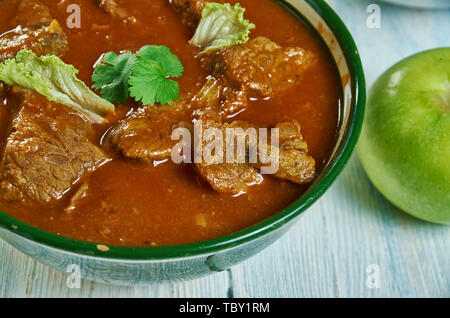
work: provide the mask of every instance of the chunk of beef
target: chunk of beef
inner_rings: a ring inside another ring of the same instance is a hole
[[[193,28],[197,27],[202,17],[202,12],[208,2],[223,3],[227,3],[227,0],[169,0],[169,2],[176,11],[181,15],[182,19],[181,18],[182,23],[189,26]]]
[[[279,148],[278,152],[279,156],[279,167],[277,172],[273,176],[277,178],[290,181],[299,184],[305,184],[313,181],[316,175],[315,165],[315,161],[312,157],[308,155],[308,147],[302,135],[300,125],[296,120],[291,122],[279,123],[274,127],[279,129]],[[255,167],[260,168],[265,165],[259,161],[251,165]]]
[[[225,82],[226,86],[247,90],[250,94],[259,97],[273,97],[274,95],[298,84],[303,77],[305,71],[309,69],[315,60],[313,54],[298,47],[282,47],[269,39],[264,37],[257,37],[244,44],[228,47],[209,54],[208,56],[202,58],[202,63],[216,78],[221,79]]]
[[[0,35],[0,62],[6,59],[13,58],[21,50],[26,49],[31,50],[39,56],[46,55],[51,55],[62,56],[68,49],[68,43],[64,31],[58,22],[52,19],[48,8],[39,1],[35,0],[22,0],[18,5],[18,10],[16,16],[12,22],[19,25],[16,28]]]
[[[17,89],[15,88],[9,101],[9,107],[13,113],[9,136],[6,140],[0,164],[0,181],[1,195],[7,200],[16,202],[26,205],[49,203],[60,198],[70,189],[72,185],[84,175],[109,160],[102,150],[93,144],[94,132],[92,126],[81,114],[71,108],[50,102],[43,96],[33,91]]]
[[[236,194],[247,192],[248,187],[261,183],[263,179],[260,173],[257,171],[268,165],[266,162],[261,162],[260,149],[256,150],[257,158],[250,160],[249,147],[250,143],[246,133],[247,128],[255,128],[255,147],[258,143],[258,129],[260,126],[241,121],[236,121],[229,124],[207,121],[202,124],[203,128],[202,134],[209,128],[219,129],[222,133],[224,139],[223,150],[224,154],[221,159],[226,162],[209,162],[205,161],[195,164],[196,170],[201,177],[210,184],[215,191],[223,193]],[[308,152],[307,144],[303,139],[300,126],[298,122],[294,121],[293,122],[279,123],[274,127],[279,129],[279,146],[277,150],[279,161],[279,168],[271,175],[274,177],[300,184],[310,183],[315,178],[315,162],[313,158],[307,154]],[[225,140],[231,141],[227,136],[227,128],[241,128],[241,132],[235,132],[236,137],[233,142],[235,144],[234,153],[229,154]],[[247,138],[245,153],[243,159],[238,153],[237,141],[241,133],[243,138]],[[203,142],[198,145],[197,152],[203,153],[203,150],[212,140],[205,139],[199,136]],[[274,150],[269,144],[267,148],[269,154]],[[232,163],[230,158],[234,160]]]
[[[60,26],[55,19],[50,26],[35,30],[31,30],[26,28],[18,27],[10,31],[0,35],[0,62],[6,59],[14,58],[19,51],[25,49],[33,51],[37,56],[50,55],[62,56],[68,50],[68,43]]]
[[[209,139],[203,134],[209,129],[215,129],[221,132],[224,139],[222,147],[224,154],[219,158],[220,162],[215,162],[213,158],[202,158],[202,163],[195,163],[195,169],[199,176],[210,185],[213,190],[217,192],[236,195],[246,193],[249,187],[259,184],[263,181],[262,175],[253,167],[246,162],[246,156],[245,152],[243,158],[238,155],[237,151],[231,154],[231,158],[225,160],[228,155],[226,152],[226,144],[225,140],[227,128],[241,128],[244,130],[251,127],[248,123],[239,121],[234,122],[230,124],[225,124],[203,117],[201,123],[203,129],[195,131],[200,135],[196,136],[200,141],[195,149],[196,153],[204,155],[204,151],[209,143],[215,138]],[[237,142],[238,138],[236,137],[233,142],[236,150]],[[241,161],[237,161],[239,157]]]
[[[212,2],[207,0],[169,0],[170,3],[175,10],[181,14],[182,19],[182,23],[194,28],[196,28],[202,16],[202,12],[207,2]],[[221,1],[216,1],[219,2]]]
[[[202,88],[194,97],[193,102],[197,105],[197,109],[201,109],[203,113],[206,109],[213,110],[208,112],[209,114],[213,113],[217,117],[221,118],[227,115],[234,115],[248,106],[248,95],[246,89],[233,88],[226,85],[223,80],[219,80],[210,75]]]
[[[19,25],[31,29],[38,29],[45,26],[49,26],[53,20],[50,11],[48,7],[44,5],[41,1],[35,0],[21,0],[18,5],[17,11],[15,16],[11,22],[14,25]]]
[[[200,55],[201,63],[212,74],[207,81],[199,94],[203,97],[205,92],[211,95],[220,115],[233,115],[247,107],[249,98],[262,98],[273,97],[300,83],[305,72],[316,62],[313,54],[300,48],[288,47],[284,48],[264,37],[259,37],[249,41],[245,44],[233,46],[212,52]]]
[[[136,23],[137,21],[135,17],[134,16],[130,16],[126,10],[116,1],[118,0],[96,0],[99,4],[102,9],[113,17],[122,20],[123,22],[127,22]]]
[[[144,107],[134,112],[127,118],[119,122],[109,130],[104,139],[104,146],[110,151],[118,152],[126,158],[144,161],[148,163],[152,163],[170,158],[172,149],[178,142],[171,140],[173,129],[185,121],[190,121],[190,112],[189,108],[184,101],[180,101],[169,106],[157,107],[150,106]]]
[[[263,176],[255,169],[247,164],[228,164],[224,163],[222,164],[215,164],[211,165],[203,164],[197,164],[195,165],[197,173],[209,184],[214,191],[221,193],[236,195],[247,193],[249,187],[259,184],[263,181]]]

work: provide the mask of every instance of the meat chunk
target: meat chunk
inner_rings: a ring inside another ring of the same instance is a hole
[[[208,2],[222,3],[226,3],[226,0],[169,0],[169,2],[176,11],[181,15],[182,19],[181,18],[182,23],[189,26],[193,28],[197,27],[202,17],[202,12]]]
[[[14,58],[19,51],[25,49],[33,51],[37,56],[50,55],[62,56],[68,50],[68,43],[60,26],[56,20],[54,20],[50,26],[41,28],[36,30],[31,30],[26,28],[18,27],[4,34],[0,35],[0,62],[6,59]]]
[[[198,93],[194,97],[192,102],[195,104],[197,109],[201,109],[204,113],[208,108],[208,113],[220,118],[227,116],[232,117],[240,111],[248,106],[248,95],[246,89],[233,88],[226,85],[223,80],[217,79],[212,76],[209,76],[206,82]]]
[[[53,20],[50,11],[48,7],[41,2],[37,0],[21,0],[18,5],[17,12],[15,16],[12,21],[11,21],[13,25],[19,25],[31,29],[37,29],[45,26],[49,26]]]
[[[181,14],[182,19],[182,23],[194,28],[197,26],[202,16],[202,12],[207,2],[212,2],[207,0],[169,0],[170,3],[175,10]],[[214,2],[220,2],[219,0]]]
[[[190,112],[184,101],[180,101],[172,105],[159,108],[150,106],[142,108],[134,112],[127,118],[119,122],[109,130],[104,139],[104,146],[110,151],[119,152],[124,158],[139,160],[152,164],[152,163],[170,158],[172,149],[178,142],[171,139],[173,129],[185,121],[190,121]]]
[[[273,127],[279,129],[279,148],[278,152],[279,156],[279,167],[277,171],[273,176],[277,178],[290,181],[299,184],[305,184],[313,181],[316,175],[315,165],[315,161],[312,157],[308,155],[308,147],[302,135],[300,125],[296,120],[291,122],[280,123]],[[265,165],[258,160],[253,166],[259,168],[263,167]]]
[[[113,17],[122,20],[123,22],[127,22],[136,23],[137,21],[135,17],[134,16],[130,16],[127,11],[122,7],[124,6],[120,6],[116,0],[96,0],[99,4],[102,9]]]
[[[306,70],[310,68],[315,59],[313,54],[301,48],[295,47],[282,47],[269,39],[264,37],[257,37],[244,44],[228,47],[212,53],[208,56],[202,58],[202,64],[212,73],[215,78],[222,79],[227,86],[238,88],[245,90],[257,97],[272,97],[276,94],[291,87],[298,84]]]
[[[6,59],[13,58],[21,50],[26,49],[31,50],[39,56],[46,55],[51,55],[62,56],[68,49],[68,43],[64,31],[58,22],[52,19],[49,9],[39,1],[35,0],[22,0],[18,5],[18,10],[16,15],[12,22],[18,25],[16,28],[0,35],[0,62]]]
[[[195,163],[195,169],[199,176],[210,185],[214,191],[222,193],[237,195],[247,192],[249,187],[259,184],[263,181],[262,175],[246,161],[246,155],[245,151],[240,158],[236,146],[237,145],[238,135],[232,141],[234,145],[235,152],[231,154],[226,152],[227,147],[226,142],[226,129],[231,128],[241,128],[244,130],[251,127],[247,122],[236,121],[230,124],[224,124],[213,120],[202,118],[202,122],[197,122],[197,124],[201,123],[201,130],[196,130],[198,142],[195,152],[202,155],[202,163]],[[222,150],[224,155],[217,157],[221,162],[216,162],[214,158],[204,158],[204,151],[209,143],[215,138],[209,138],[205,134],[208,129],[215,129],[221,132],[223,139]]]
[[[260,138],[258,129],[263,127],[246,122],[240,121],[235,121],[231,123],[220,123],[211,121],[207,121],[202,124],[202,135],[208,128],[214,128],[220,130],[222,134],[224,142],[222,147],[224,154],[220,163],[203,161],[204,162],[195,164],[196,170],[202,178],[208,182],[215,191],[223,193],[237,194],[247,192],[248,187],[261,183],[263,179],[259,171],[268,164],[261,161],[260,150],[258,143]],[[279,145],[276,149],[278,156],[278,169],[271,175],[274,177],[300,184],[310,183],[315,178],[315,162],[313,158],[307,154],[308,150],[307,145],[302,136],[299,122],[293,121],[277,124],[274,128],[278,128],[279,136]],[[255,128],[254,132],[255,139],[253,145],[255,152],[254,158],[249,154],[251,143],[248,131],[249,128]],[[208,143],[212,141],[201,136],[197,136],[202,142],[195,151],[202,153]],[[238,152],[237,142],[239,137],[245,138],[245,151],[241,156]],[[228,149],[225,141],[234,143],[233,154],[227,153]],[[229,140],[227,129],[235,129],[235,135],[234,140]],[[267,150],[269,155],[274,149],[269,144]],[[270,136],[267,141],[270,143]],[[230,158],[235,161],[230,162]],[[240,128],[240,132],[236,130]]]
[[[104,9],[105,11],[113,16],[118,18],[123,19],[127,17],[127,14],[125,10],[119,6],[115,0],[98,0],[100,7]]]
[[[109,160],[102,150],[93,143],[94,133],[92,126],[76,111],[71,108],[50,102],[43,96],[33,91],[14,88],[8,107],[13,112],[9,135],[6,140],[0,166],[0,181],[1,195],[7,200],[26,205],[49,203],[62,197],[70,189],[74,182],[80,179],[83,175]]]
[[[259,184],[263,181],[263,176],[255,169],[247,164],[215,164],[214,165],[200,164],[195,165],[197,173],[209,184],[214,191],[221,193],[236,195],[247,193],[249,187]]]
[[[284,48],[264,37],[259,37],[249,41],[245,44],[233,46],[212,52],[200,55],[201,63],[212,75],[207,81],[201,92],[213,90],[219,105],[219,114],[231,116],[247,107],[249,98],[264,98],[273,97],[300,83],[304,73],[316,62],[313,54],[300,48],[288,47]]]

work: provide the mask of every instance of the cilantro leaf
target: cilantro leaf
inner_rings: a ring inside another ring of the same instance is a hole
[[[129,87],[128,80],[131,74],[133,66],[136,62],[136,58],[130,51],[120,55],[113,52],[107,52],[105,55],[100,64],[95,68],[92,80],[94,83],[93,88],[101,90],[101,96],[105,99],[111,102],[123,103],[129,97]]]
[[[134,56],[130,51],[119,55],[113,52],[107,52],[99,65],[95,69],[92,78],[93,83],[93,88],[101,90],[101,96],[111,102],[115,102],[122,103],[130,96],[143,103],[153,105],[156,103],[165,104],[171,103],[179,98],[179,88],[178,83],[168,78],[179,77],[183,74],[184,70],[183,66],[177,56],[171,53],[169,47],[161,46],[149,45],[141,48]]]
[[[141,48],[136,54],[140,58],[154,61],[160,64],[163,70],[167,77],[179,77],[183,74],[184,70],[182,63],[176,55],[172,54],[169,48],[165,46],[148,45]]]
[[[170,49],[164,46],[151,46],[145,46],[136,53],[137,59],[132,69],[132,73],[128,82],[130,86],[129,91],[131,96],[145,104],[153,105],[158,102],[163,105],[171,103],[179,98],[179,84],[168,77],[179,77],[183,74],[184,69],[178,57],[170,52]]]

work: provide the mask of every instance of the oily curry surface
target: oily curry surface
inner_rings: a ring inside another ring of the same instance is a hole
[[[1,210],[25,222],[44,230],[68,237],[90,242],[128,246],[160,246],[195,242],[223,236],[255,224],[277,213],[295,200],[308,188],[309,184],[300,185],[266,176],[260,185],[249,188],[246,194],[234,195],[215,192],[200,178],[191,165],[177,165],[169,161],[155,165],[136,160],[126,159],[117,154],[110,154],[111,158],[80,180],[58,200],[51,203],[26,206],[10,200],[0,199]],[[64,62],[74,65],[79,71],[78,77],[90,87],[93,68],[105,52],[137,51],[141,47],[148,44],[165,45],[179,57],[185,69],[183,76],[177,79],[182,95],[195,94],[205,82],[208,72],[195,57],[199,50],[188,43],[194,29],[182,22],[180,14],[165,0],[115,1],[127,15],[118,17],[106,12],[95,0],[40,1],[49,8],[53,18],[59,21],[67,38],[69,50],[61,57]],[[271,98],[251,98],[247,107],[232,118],[262,125],[273,126],[280,122],[295,120],[300,123],[303,136],[308,145],[309,153],[315,160],[318,174],[329,158],[336,141],[341,85],[334,63],[316,36],[276,2],[268,0],[239,0],[246,10],[245,17],[256,25],[250,37],[264,36],[282,46],[300,47],[313,53],[317,61],[308,69],[300,83]],[[98,146],[102,145],[105,135],[113,124],[121,120],[142,105],[131,101],[116,106],[116,113],[108,117],[108,124],[94,125],[93,140]],[[16,27],[13,23],[19,0],[0,0],[0,35]],[[1,139],[3,144],[9,132],[10,102],[5,96],[0,104]],[[78,4],[81,9],[81,28],[70,29],[66,25],[69,4]],[[82,186],[86,188],[74,203],[73,197]]]

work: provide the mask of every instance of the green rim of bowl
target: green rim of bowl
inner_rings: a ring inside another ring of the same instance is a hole
[[[334,33],[341,47],[350,71],[352,96],[350,122],[344,133],[346,137],[334,157],[333,161],[321,175],[317,181],[295,202],[285,209],[264,221],[238,232],[216,239],[189,244],[159,247],[125,247],[108,245],[109,250],[105,252],[98,250],[98,244],[75,240],[44,231],[24,223],[0,211],[0,225],[20,236],[46,246],[77,254],[110,259],[125,260],[164,260],[194,256],[213,253],[248,243],[264,236],[288,223],[301,214],[325,193],[338,176],[352,155],[362,127],[366,94],[364,74],[357,48],[351,34],[338,16],[324,0],[305,0],[320,15]],[[295,9],[283,0],[274,0],[286,8],[311,29],[315,31],[306,19]]]

